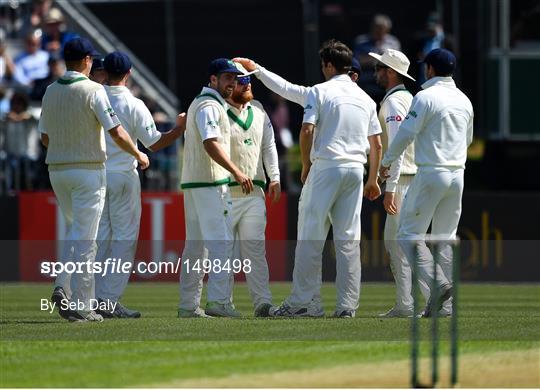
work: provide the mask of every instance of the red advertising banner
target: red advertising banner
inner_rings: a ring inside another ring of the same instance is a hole
[[[53,192],[22,192],[19,196],[19,268],[21,281],[46,281],[51,279],[40,272],[40,264],[44,261],[54,261],[60,257],[62,241],[65,230],[65,225]],[[135,261],[153,262],[166,261],[178,261],[184,247],[185,229],[183,198],[182,193],[158,192],[147,192],[142,194],[142,213],[139,240]],[[287,273],[286,251],[287,229],[287,197],[284,193],[279,202],[273,205],[267,198],[267,209],[266,248],[270,274],[270,279],[276,281],[285,280]],[[178,274],[170,273],[161,273],[133,274],[132,280],[165,280],[174,281],[178,280]],[[239,273],[238,280],[244,280],[244,275]]]

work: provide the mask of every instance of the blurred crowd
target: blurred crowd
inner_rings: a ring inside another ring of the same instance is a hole
[[[48,190],[50,186],[45,159],[46,151],[40,142],[37,127],[41,109],[41,101],[48,85],[54,82],[64,74],[65,68],[62,53],[65,42],[77,37],[77,33],[69,30],[64,16],[60,9],[53,6],[52,0],[32,0],[26,8],[22,5],[14,9],[7,7],[1,8],[0,16],[0,195],[13,195],[22,190]],[[177,150],[173,146],[152,154],[152,168],[140,173],[144,189],[163,190],[172,189],[176,185],[177,159]],[[169,130],[171,125],[168,117],[158,109],[156,102],[142,94],[140,89],[135,85],[130,85],[133,94],[143,100],[154,116],[158,130]],[[107,83],[101,60],[95,61],[91,76],[93,80],[102,84]]]
[[[78,36],[76,32],[70,31],[61,10],[53,6],[52,0],[31,0],[25,9],[22,5],[16,11],[5,12],[9,7],[0,8],[0,195],[15,194],[21,190],[41,190],[50,188],[46,166],[44,162],[46,152],[39,141],[37,130],[41,101],[47,87],[64,73],[65,67],[61,54],[65,42]],[[375,60],[367,53],[372,52],[380,54],[386,49],[404,50],[398,37],[392,35],[392,21],[388,15],[378,14],[373,17],[370,30],[357,36],[351,44],[355,56],[360,62],[362,69],[358,83],[376,102],[380,102],[386,91],[375,82],[374,70]],[[286,191],[299,191],[300,185],[297,172],[299,168],[299,151],[289,123],[289,104],[279,95],[272,95],[266,102],[266,108],[274,127],[282,175],[282,188]],[[175,190],[177,186],[178,158],[177,148],[172,146],[151,155],[151,168],[141,173],[142,188],[153,190]],[[455,51],[452,39],[444,30],[439,15],[434,13],[429,16],[424,27],[414,35],[412,42],[406,42],[407,51],[415,66],[414,60],[421,60],[430,50],[441,47]],[[167,130],[172,126],[168,117],[160,111],[156,102],[144,96],[136,85],[130,85],[133,94],[143,100],[153,114],[158,130]],[[106,74],[97,60],[90,76],[97,82],[106,83]],[[424,70],[418,65],[415,72],[416,84],[408,86],[411,92],[416,92],[424,81]]]

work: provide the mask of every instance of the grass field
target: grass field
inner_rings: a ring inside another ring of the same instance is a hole
[[[355,319],[254,319],[245,283],[235,286],[235,301],[238,309],[247,315],[245,319],[176,319],[178,285],[170,283],[134,283],[129,285],[123,302],[128,306],[142,311],[143,318],[136,320],[109,320],[99,324],[66,322],[55,314],[39,311],[40,299],[50,297],[50,284],[0,284],[0,386],[5,387],[227,387],[307,387],[408,386],[409,366],[409,319],[380,319],[375,316],[392,306],[394,290],[391,284],[363,284],[361,306]],[[540,387],[540,286],[531,284],[463,284],[460,293],[460,385],[467,387]],[[327,315],[332,313],[336,292],[331,284],[324,284],[323,293]],[[275,302],[280,302],[290,290],[289,283],[272,284]],[[429,343],[423,344],[423,374],[427,375]],[[422,330],[427,339],[430,322],[422,319]],[[442,354],[448,353],[448,342],[442,341]],[[447,373],[448,363],[443,357],[441,370]],[[442,319],[442,329],[448,328],[448,319]]]

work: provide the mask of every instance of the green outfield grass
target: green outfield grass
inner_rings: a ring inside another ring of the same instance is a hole
[[[235,301],[238,309],[247,316],[243,319],[177,319],[178,284],[172,283],[133,283],[129,285],[123,303],[142,312],[143,318],[136,320],[108,320],[103,323],[68,323],[57,315],[40,311],[40,298],[49,298],[52,287],[46,284],[8,284],[0,284],[0,342],[1,347],[0,386],[5,387],[113,387],[136,386],[291,386],[408,386],[409,319],[380,319],[375,316],[392,306],[394,290],[391,284],[365,283],[362,288],[361,306],[355,319],[254,319],[246,285],[238,283],[235,288]],[[530,284],[463,284],[460,291],[460,367],[463,386],[476,386],[485,383],[476,381],[482,369],[495,371],[490,375],[492,386],[540,386],[540,286]],[[328,316],[332,313],[336,294],[332,284],[324,284],[323,296]],[[291,289],[288,283],[273,283],[272,288],[276,302],[280,302]],[[422,327],[426,339],[430,322],[422,319]],[[441,332],[448,328],[448,320],[443,318]],[[448,342],[442,341],[442,353],[448,350]],[[427,341],[423,346],[426,357],[428,349]]]

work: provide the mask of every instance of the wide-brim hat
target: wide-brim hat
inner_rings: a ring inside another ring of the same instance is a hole
[[[406,56],[401,52],[397,50],[391,49],[386,49],[382,55],[373,52],[367,53],[372,57],[389,67],[398,73],[414,81],[417,81],[407,73],[410,65],[410,62]]]

